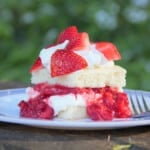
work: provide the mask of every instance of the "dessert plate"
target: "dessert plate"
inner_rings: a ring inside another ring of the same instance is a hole
[[[141,126],[150,125],[150,117],[131,118],[125,119],[116,119],[112,121],[93,121],[89,119],[85,119],[73,121],[68,121],[60,119],[48,120],[35,119],[31,119],[23,118],[19,116],[19,110],[18,103],[23,99],[27,99],[27,96],[25,92],[25,88],[20,88],[22,89],[16,89],[0,90],[0,122],[12,123],[25,125],[37,127],[53,129],[58,129],[77,130],[94,130],[113,129],[126,128],[130,127]],[[126,90],[128,96],[133,95],[135,94],[135,90]],[[146,94],[150,95],[150,92],[139,91],[143,93],[143,95]]]

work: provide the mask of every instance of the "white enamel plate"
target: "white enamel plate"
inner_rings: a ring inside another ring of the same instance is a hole
[[[31,119],[23,118],[19,116],[19,110],[18,103],[22,100],[27,98],[24,87],[20,89],[15,89],[1,90],[0,93],[0,122],[12,123],[25,125],[37,127],[53,129],[58,129],[77,130],[94,130],[113,129],[126,128],[130,127],[141,126],[150,125],[150,117],[149,117],[143,118],[145,117],[138,118],[120,119],[116,119],[112,121],[93,121],[89,119],[85,119],[76,121],[68,121],[60,119],[49,120]],[[127,94],[134,94],[135,90],[126,90]],[[144,90],[143,93],[144,95]]]

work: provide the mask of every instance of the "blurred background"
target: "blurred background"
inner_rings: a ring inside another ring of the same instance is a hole
[[[137,89],[150,90],[150,0],[119,0],[115,1],[105,0],[65,0],[65,2],[60,0],[0,0],[0,63],[0,82],[15,81],[23,83],[30,83],[30,75],[28,71],[32,64],[34,59],[38,56],[40,50],[48,44],[55,42],[57,35],[65,28],[71,25],[76,25],[80,31],[85,31],[89,33],[91,41],[111,41],[117,46],[123,58],[121,61],[117,61],[116,63],[126,68],[128,72],[127,75],[127,84],[126,88]]]

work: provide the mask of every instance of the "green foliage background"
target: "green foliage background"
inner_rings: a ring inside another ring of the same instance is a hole
[[[84,31],[88,32],[92,41],[110,41],[116,44],[123,58],[121,61],[115,62],[118,64],[126,68],[128,72],[127,77],[127,84],[126,88],[132,88],[137,89],[150,90],[150,18],[150,1],[148,0],[101,0],[67,0],[63,1],[59,0],[33,0],[35,1],[27,0],[0,0],[0,58],[1,62],[0,67],[0,81],[14,81],[26,83],[30,83],[30,75],[28,71],[34,60],[37,56],[41,48],[55,41],[58,34],[65,28],[71,25],[76,25],[79,29],[79,31]]]

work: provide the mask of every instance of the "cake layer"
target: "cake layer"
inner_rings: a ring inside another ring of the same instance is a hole
[[[57,117],[62,119],[69,120],[76,120],[88,118],[86,110],[86,107],[80,106],[72,106],[70,107],[69,107],[65,110],[60,112]]]
[[[101,66],[94,68],[88,68],[77,71],[70,74],[65,75],[57,77],[54,77],[52,78],[46,69],[41,69],[37,71],[32,73],[31,82],[31,83],[35,84],[44,82],[48,82],[50,84],[57,84],[70,87],[88,87],[92,88],[97,87],[103,87],[108,86],[121,88],[125,86],[126,82],[126,78],[125,80],[126,75],[126,71],[125,69],[121,67],[116,65],[111,66],[107,66],[103,65],[105,66]]]

